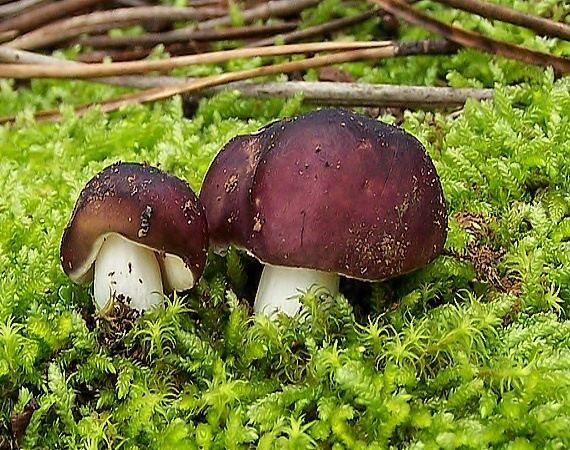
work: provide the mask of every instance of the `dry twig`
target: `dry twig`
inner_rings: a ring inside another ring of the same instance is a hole
[[[490,19],[494,19],[513,24],[530,29],[543,36],[556,37],[570,41],[570,25],[530,14],[503,6],[479,0],[435,0],[435,1]]]
[[[285,23],[256,26],[252,25],[248,26],[228,28],[224,29],[199,29],[188,33],[183,41],[195,40],[196,41],[211,41],[233,39],[240,39],[257,37],[261,35],[272,35],[292,30],[298,26],[294,23],[289,22]],[[107,48],[142,47],[140,46],[149,47],[164,43],[160,38],[159,33],[152,33],[150,37],[148,34],[137,36],[128,36],[115,38],[110,36],[90,36],[79,40],[78,43],[95,49]]]
[[[46,0],[19,0],[0,6],[0,17],[6,17],[18,14],[27,9],[40,3],[46,2]]]
[[[253,42],[247,46],[262,46],[274,44],[276,39],[280,39],[284,43],[289,43],[294,42],[311,37],[322,35],[326,33],[346,28],[365,21],[377,14],[377,10],[373,9],[355,15],[346,17],[315,26],[300,30],[293,31],[282,35]]]
[[[76,106],[75,110],[77,114],[83,114],[91,107],[97,105],[104,112],[113,111],[128,104],[144,103],[164,99],[175,95],[197,91],[203,89],[228,83],[258,77],[286,73],[329,65],[364,59],[384,58],[394,56],[394,49],[391,47],[371,48],[347,51],[323,56],[318,56],[299,61],[292,61],[273,65],[210,76],[204,78],[170,86],[155,88],[132,94],[128,94],[111,99],[93,103],[89,103]],[[60,110],[51,110],[35,114],[36,120],[56,120],[61,118]],[[0,124],[15,121],[15,116],[0,118]]]
[[[27,11],[15,17],[5,20],[0,23],[0,31],[17,30],[20,34],[57,19],[71,15],[76,12],[88,7],[104,2],[106,0],[62,0],[57,2],[50,2],[45,5],[41,5],[36,8],[31,8]]]
[[[105,36],[88,38],[88,42],[83,42],[83,44],[92,44],[98,47],[106,46],[107,47],[148,46],[154,46],[158,44],[167,45],[182,42],[187,42],[195,38],[198,32],[232,26],[232,18],[228,15],[201,22],[197,25],[166,32],[146,33],[140,36],[135,36],[112,38]],[[246,24],[258,20],[263,20],[273,17],[283,17],[297,14],[304,9],[317,4],[319,0],[273,0],[244,11],[243,10],[242,16]]]
[[[139,23],[152,22],[159,20],[179,21],[190,20],[203,20],[227,15],[226,11],[219,8],[198,9],[186,7],[152,6],[115,9],[106,11],[98,11],[55,22],[25,34],[4,45],[12,48],[29,49],[46,47],[73,37],[94,31],[98,32],[121,26],[128,26]]]
[[[50,64],[60,66],[72,66],[81,64],[76,62],[52,57],[22,50],[12,49],[0,46],[0,62],[19,64],[23,63],[34,64]],[[97,82],[110,85],[143,89],[149,88],[148,80],[155,78],[173,78],[171,77],[156,77],[132,75],[134,76],[122,76],[98,78],[96,80]],[[158,85],[154,84],[152,86],[156,87]]]
[[[562,57],[525,48],[517,45],[495,40],[477,33],[461,29],[442,22],[416,10],[401,0],[369,0],[388,12],[409,22],[441,35],[457,44],[525,62],[529,64],[545,66],[552,66],[558,73],[570,73],[570,60]]]
[[[113,0],[111,4],[121,7],[131,7],[148,6],[148,2],[144,0]],[[195,6],[197,5],[193,5],[191,6]]]
[[[140,60],[149,56],[152,52],[152,48],[140,48],[136,47],[134,48],[119,50],[97,50],[78,54],[76,60],[78,62],[90,64],[101,63],[106,61],[121,62]],[[164,47],[165,52],[172,56],[178,56],[196,53],[200,53],[191,45],[185,46],[185,51],[181,52],[176,48],[180,45],[174,44]]]
[[[11,40],[16,36],[17,36],[17,32],[14,30],[10,30],[12,31],[6,31],[0,32],[0,44],[7,42]]]
[[[265,20],[271,18],[285,17],[297,14],[307,8],[318,4],[320,0],[270,0],[252,8],[242,11],[241,17],[246,25],[257,20]],[[232,19],[230,15],[202,22],[195,27],[189,27],[162,33],[146,33],[151,39],[156,39],[158,35],[162,43],[166,44],[170,43],[183,41],[188,39],[188,35],[192,33],[197,29],[213,29],[219,27],[226,27],[232,25]]]
[[[304,102],[322,105],[339,106],[393,107],[406,108],[431,108],[450,107],[463,105],[468,98],[479,100],[492,99],[493,89],[456,89],[445,87],[404,86],[394,85],[378,85],[359,83],[331,82],[270,82],[258,83],[245,81],[199,91],[201,95],[210,95],[225,90],[238,90],[243,97],[260,98],[291,98],[301,93]]]
[[[326,51],[339,51],[343,50],[381,47],[390,49],[394,53],[393,45],[390,41],[382,42],[331,42],[296,44],[277,46],[253,48],[245,48],[177,57],[170,58],[165,60],[151,60],[95,64],[79,64],[60,66],[48,64],[0,64],[0,78],[17,78],[21,79],[38,78],[92,78],[116,75],[137,74],[146,73],[150,71],[165,71],[194,64],[211,64],[223,62],[233,59],[261,56],[274,56],[301,53],[310,53]]]
[[[145,89],[168,85],[178,84],[190,80],[186,78],[163,76],[132,75],[117,76],[88,79],[91,81],[107,84],[140,89]],[[421,41],[390,42],[394,56],[404,56],[448,53],[456,50],[457,46],[449,41],[441,40],[425,40]],[[0,62],[15,64],[47,64],[67,67],[81,65],[75,61],[65,60],[22,50],[12,49],[0,46]]]

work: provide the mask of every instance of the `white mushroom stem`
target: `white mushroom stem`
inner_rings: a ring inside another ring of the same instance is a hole
[[[175,255],[168,254],[159,258],[159,260],[165,292],[167,292],[188,290],[194,286],[194,278],[191,270],[189,269],[181,258]]]
[[[272,316],[278,312],[282,312],[290,316],[296,315],[300,308],[299,297],[310,288],[317,287],[323,287],[332,295],[337,295],[339,288],[339,274],[299,268],[293,268],[278,266],[273,266],[266,264],[263,270],[258,289],[254,305],[254,310],[256,314],[262,313],[268,316]]]
[[[111,234],[106,236],[95,262],[94,275],[94,298],[100,309],[105,308],[111,298],[123,295],[132,308],[140,310],[146,309],[163,301],[163,288],[160,268],[155,253],[151,250],[126,239],[118,234]]]

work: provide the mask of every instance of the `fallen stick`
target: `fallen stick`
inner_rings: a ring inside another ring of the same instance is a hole
[[[73,66],[81,64],[74,61],[56,58],[49,56],[23,50],[14,49],[10,49],[0,45],[0,62],[15,64],[29,63],[30,64],[49,64],[59,66]],[[116,76],[100,78],[95,79],[97,82],[110,85],[142,89],[148,88],[148,80],[154,77],[136,75],[130,76],[126,76]]]
[[[79,64],[60,66],[48,64],[0,64],[0,78],[16,78],[20,79],[41,78],[92,78],[121,75],[146,73],[150,71],[166,71],[190,65],[201,64],[211,64],[223,62],[234,59],[261,56],[276,56],[303,53],[311,53],[327,51],[337,51],[379,47],[394,48],[390,41],[379,42],[329,42],[296,44],[277,46],[253,48],[244,48],[169,58],[165,60],[151,60],[111,63]]]
[[[179,21],[190,20],[203,20],[226,15],[226,11],[219,8],[203,8],[199,9],[186,7],[152,6],[123,8],[104,11],[98,11],[57,21],[20,36],[5,45],[12,48],[27,49],[43,48],[80,35],[94,31],[101,32],[112,28],[159,20]]]
[[[8,30],[10,31],[4,31],[0,32],[0,44],[10,41],[16,36],[17,36],[17,31],[13,30]]]
[[[322,35],[325,33],[335,31],[346,28],[365,21],[377,14],[378,10],[372,9],[358,14],[334,20],[315,26],[300,30],[297,30],[282,34],[274,37],[256,41],[246,45],[249,47],[256,47],[268,45],[273,45],[278,38],[284,43],[289,43],[294,42],[311,37]]]
[[[42,3],[46,2],[48,0],[18,0],[5,5],[0,6],[0,17],[5,17],[14,15],[19,14],[26,9],[36,5]]]
[[[478,100],[485,100],[492,99],[494,89],[477,89],[467,88],[457,89],[446,87],[403,86],[397,85],[378,85],[359,83],[325,82],[265,82],[259,83],[244,81],[206,89],[199,92],[198,95],[212,95],[223,90],[238,90],[243,97],[268,99],[273,98],[292,98],[301,93],[305,103],[334,106],[421,108],[435,108],[461,106],[470,98]]]
[[[0,23],[0,31],[17,30],[20,34],[57,19],[71,15],[75,12],[100,3],[104,3],[105,0],[62,0],[57,2],[49,2],[48,4],[33,8],[15,17],[5,20]]]
[[[416,10],[405,2],[401,0],[368,0],[384,10],[411,23],[422,27],[460,45],[473,48],[524,62],[528,64],[547,66],[552,66],[557,72],[562,74],[570,72],[570,59],[525,48],[517,45],[495,40],[477,33],[461,29],[440,21],[434,18]]]
[[[191,6],[195,7],[202,6],[210,6],[224,4],[225,0],[189,0],[188,5]]]
[[[84,53],[79,53],[74,61],[89,64],[102,63],[106,61],[121,62],[140,60],[148,57],[152,52],[152,48],[140,48],[136,47],[131,49],[117,50],[96,50]],[[196,53],[200,53],[197,51],[192,51],[192,48],[189,44],[185,53],[176,52],[172,47],[176,44],[172,44],[163,48],[165,49],[163,50],[171,56],[178,56]]]
[[[262,25],[258,26],[252,25],[240,27],[227,28],[218,30],[212,29],[198,29],[187,34],[184,40],[186,42],[190,40],[201,41],[211,41],[233,39],[240,39],[271,35],[290,31],[297,27],[296,23],[287,22],[282,24]],[[76,41],[81,45],[96,49],[102,49],[132,47],[151,47],[164,43],[156,33],[152,33],[152,36],[143,35],[137,36],[113,37],[104,35],[98,36],[89,36]]]
[[[122,7],[126,7],[125,6],[129,7],[148,6],[148,2],[147,2],[143,0],[113,0],[113,5],[118,5]]]
[[[144,91],[125,95],[106,100],[78,105],[74,108],[76,114],[83,115],[90,107],[97,106],[104,112],[110,112],[130,104],[144,103],[164,99],[175,95],[199,91],[206,88],[257,77],[287,73],[335,64],[365,59],[373,59],[390,57],[394,56],[394,47],[382,47],[380,48],[371,48],[347,51],[323,56],[317,56],[303,60],[287,62],[273,65],[210,76],[200,79],[174,85],[149,89]],[[33,116],[38,120],[56,120],[61,118],[61,112],[57,109],[37,113]],[[0,118],[0,124],[15,121],[15,116]]]
[[[262,82],[238,81],[223,85],[204,89],[196,93],[200,96],[210,96],[226,90],[236,90],[245,98],[292,98],[301,93],[304,103],[334,106],[389,107],[414,108],[434,108],[460,106],[464,104],[467,99],[486,100],[491,99],[493,95],[493,89],[481,89],[469,88],[457,89],[445,87],[429,87],[390,85],[378,85],[358,83],[287,81],[289,82]],[[165,76],[140,76],[135,75],[103,78],[95,80],[102,83],[141,89],[147,89],[175,85],[196,80],[196,79]],[[57,59],[41,55],[37,55],[43,62],[59,64],[63,62],[73,64],[74,62]]]
[[[560,38],[566,40],[570,40],[570,26],[562,22],[558,22],[503,6],[479,0],[434,0],[440,3],[448,5],[483,17],[489,19],[493,19],[509,23],[530,29],[543,36],[554,37]]]
[[[87,79],[89,81],[112,85],[141,89],[146,89],[163,86],[177,84],[191,80],[187,78],[164,76],[131,75],[116,76]],[[404,56],[434,54],[445,54],[456,51],[458,46],[446,40],[428,40],[419,41],[393,42],[389,43],[393,52],[393,56]],[[14,64],[39,64],[43,65],[47,64],[66,67],[84,65],[75,61],[66,60],[23,50],[12,49],[0,46],[0,62]],[[3,66],[0,63],[0,70]]]
[[[271,18],[285,17],[298,14],[305,9],[318,4],[320,0],[271,0],[247,10],[242,11],[241,16],[244,23],[248,24],[258,20],[265,20]],[[202,22],[196,26],[183,28],[163,33],[147,33],[147,35],[153,39],[159,37],[164,44],[179,42],[188,39],[188,35],[192,33],[197,29],[201,30],[232,26],[233,22],[232,16],[228,15],[223,17],[217,18]]]

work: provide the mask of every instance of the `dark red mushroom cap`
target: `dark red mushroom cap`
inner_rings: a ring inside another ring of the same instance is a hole
[[[211,244],[218,247],[231,245],[248,250],[264,263],[334,272],[355,278],[367,280],[382,280],[415,270],[433,260],[442,250],[447,235],[447,214],[441,185],[434,166],[425,149],[418,140],[401,129],[349,111],[329,109],[309,113],[296,118],[276,122],[249,136],[240,136],[229,142],[216,158],[205,178],[200,196],[207,213]]]
[[[195,281],[202,273],[206,258],[208,240],[206,218],[203,206],[187,183],[174,176],[145,164],[118,162],[104,169],[87,183],[82,191],[63,235],[60,252],[62,266],[66,274],[75,281],[80,283],[90,281],[93,276],[93,264],[106,235],[116,233],[138,244],[154,250],[161,256],[172,255],[178,256],[192,273]]]

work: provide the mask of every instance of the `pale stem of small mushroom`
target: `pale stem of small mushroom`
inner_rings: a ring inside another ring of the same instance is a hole
[[[192,272],[187,266],[181,258],[175,255],[167,255],[158,258],[159,259],[164,287],[165,292],[182,291],[190,289],[194,286],[195,282]]]
[[[339,293],[339,275],[334,273],[325,272],[300,268],[294,268],[278,266],[274,266],[265,264],[260,281],[254,305],[254,310],[256,314],[264,314],[268,316],[272,316],[278,312],[282,312],[290,316],[294,315],[299,311],[300,307],[299,297],[310,288],[317,287],[323,287],[333,296]]]
[[[160,267],[154,251],[130,241],[119,235],[113,233],[106,237],[95,262],[94,277],[94,298],[100,309],[104,308],[111,298],[115,298],[122,294],[132,308],[140,310],[147,309],[163,301],[163,288]]]

